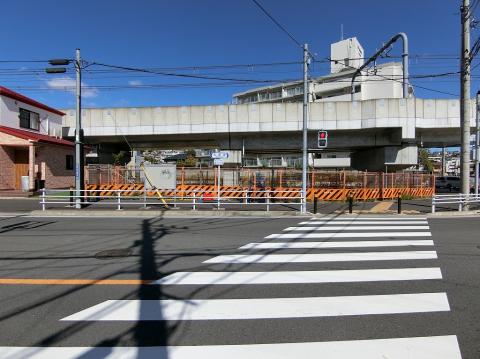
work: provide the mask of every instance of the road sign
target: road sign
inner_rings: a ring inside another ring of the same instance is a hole
[[[321,130],[319,131],[318,132],[318,148],[326,148],[328,145],[328,132],[325,130]]]
[[[229,153],[226,151],[221,151],[219,152],[212,152],[211,154],[211,158],[214,159],[227,159],[229,157]]]
[[[220,159],[216,158],[215,160],[214,158],[214,164],[215,166],[219,166],[224,165],[224,159]]]

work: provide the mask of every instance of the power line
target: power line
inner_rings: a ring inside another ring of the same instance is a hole
[[[210,80],[233,81],[243,82],[247,83],[251,83],[258,82],[259,80],[247,79],[240,79],[205,76],[199,75],[184,74],[170,73],[172,72],[155,71],[146,69],[130,67],[116,65],[112,65],[94,62],[92,64],[109,68],[119,69],[129,71],[147,73],[166,76],[202,79]],[[277,82],[277,80],[262,80],[260,81],[265,83],[272,82]]]
[[[458,97],[458,94],[454,94],[452,93],[439,90],[433,89],[418,85],[414,85],[417,87],[426,90],[439,93],[448,95],[456,97]],[[376,76],[383,78],[387,80],[394,81],[401,83],[403,83],[403,80],[398,80],[384,76],[385,75],[373,74]],[[338,62],[342,63],[344,66],[349,67],[353,69],[357,69],[341,60],[335,60]],[[367,76],[368,74],[368,69],[367,71]],[[330,59],[329,59],[330,61],[332,60]]]
[[[302,48],[303,48],[303,46],[289,31],[272,16],[257,0],[252,0],[253,3],[258,7],[259,7],[264,14],[280,29],[293,41],[294,41],[296,45]]]
[[[470,5],[469,9],[469,13],[468,15],[469,17],[473,17],[473,14],[477,6],[479,5],[480,1],[480,0],[474,0],[474,2]]]

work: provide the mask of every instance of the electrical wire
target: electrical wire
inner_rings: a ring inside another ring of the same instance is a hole
[[[454,94],[449,92],[433,89],[418,85],[415,85],[416,87],[429,91],[444,94],[456,97],[458,97],[458,94]],[[388,77],[381,75],[377,74],[374,76],[377,76],[383,78],[387,80],[395,81],[403,84],[403,79],[401,80],[397,80],[392,78],[388,78]],[[354,69],[358,69],[345,63],[344,61],[340,60],[334,60],[341,63],[345,66]],[[368,75],[368,70],[366,70],[367,72]]]
[[[252,1],[271,21],[289,37],[295,44],[301,48],[303,48],[303,46],[289,31],[272,16],[257,0],[252,0]]]

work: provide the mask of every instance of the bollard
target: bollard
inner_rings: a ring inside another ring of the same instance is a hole
[[[314,208],[313,210],[314,214],[317,214],[318,202],[318,197],[316,196],[314,196]]]
[[[270,192],[268,191],[267,190],[266,197],[267,195],[266,200],[266,211],[269,212],[270,210]]]
[[[193,205],[192,210],[196,210],[196,193],[194,190],[193,195]]]
[[[397,213],[400,214],[401,214],[402,210],[402,200],[401,196],[398,197],[397,208]]]
[[[349,214],[352,214],[353,212],[353,196],[349,196],[348,199]]]

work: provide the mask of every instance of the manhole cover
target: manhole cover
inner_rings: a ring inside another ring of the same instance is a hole
[[[132,251],[133,250],[126,248],[128,249],[114,249],[101,251],[95,254],[95,258],[100,259],[105,259],[122,257],[126,257],[130,255]]]

